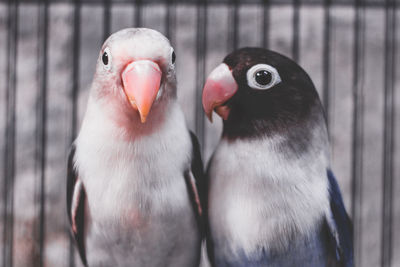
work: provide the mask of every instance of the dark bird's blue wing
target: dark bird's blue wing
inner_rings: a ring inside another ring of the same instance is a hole
[[[203,205],[205,196],[204,180],[204,172],[199,143],[195,135],[191,131],[190,133],[192,144],[192,156],[191,169],[187,171],[185,175],[185,179],[188,190],[189,196],[191,200],[197,219],[201,231],[203,235],[204,233]]]
[[[75,153],[75,146],[73,145],[70,152],[68,160],[67,187],[67,212],[71,226],[72,234],[76,242],[77,247],[82,261],[85,266],[87,266],[87,262],[86,257],[84,243],[84,226],[85,206],[86,194],[82,183],[74,167],[73,161]]]
[[[332,257],[331,261],[335,262],[334,266],[353,267],[353,243],[352,236],[353,234],[351,221],[345,209],[342,198],[340,190],[336,180],[331,170],[327,170],[327,174],[329,182],[330,206],[331,210],[331,214],[328,214],[326,219],[329,229],[329,237],[330,249]]]

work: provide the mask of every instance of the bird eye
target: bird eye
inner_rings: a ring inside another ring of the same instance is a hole
[[[176,55],[173,49],[172,52],[171,58],[172,64],[174,64],[176,59]]]
[[[249,69],[247,72],[247,80],[248,84],[251,88],[261,90],[265,90],[270,88],[281,82],[281,79],[277,70],[273,67],[269,65],[265,64],[257,64]]]
[[[108,53],[106,52],[104,52],[102,58],[102,62],[103,60],[104,65],[108,65]]]
[[[102,57],[102,61],[104,65],[104,68],[107,70],[109,70],[111,65],[111,57],[110,50],[107,46],[104,51]]]
[[[272,80],[272,76],[271,72],[270,72],[266,70],[259,70],[255,75],[255,79],[258,84],[265,86],[269,84]]]

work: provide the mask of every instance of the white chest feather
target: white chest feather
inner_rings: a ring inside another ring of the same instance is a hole
[[[215,153],[209,174],[210,184],[209,208],[211,232],[215,243],[221,253],[227,256],[233,253],[257,254],[262,249],[278,249],[286,247],[293,235],[306,233],[311,230],[329,208],[326,172],[328,165],[328,160],[324,151],[317,151],[305,152],[301,155],[285,155],[279,149],[279,144],[283,141],[277,137],[250,141],[241,140],[230,142],[222,139]]]
[[[90,113],[97,114],[102,111],[89,109],[76,144],[76,166],[80,177],[85,187],[88,205],[87,221],[88,225],[87,241],[89,262],[96,260],[122,266],[127,262],[133,266],[157,266],[168,258],[173,258],[170,263],[179,266],[192,266],[187,262],[196,262],[200,242],[197,226],[189,199],[183,174],[190,166],[192,148],[190,136],[184,122],[183,114],[177,106],[171,105],[165,121],[159,125],[156,131],[128,139],[121,138],[121,130],[106,119]],[[185,240],[177,241],[181,233],[187,233]],[[105,255],[106,259],[99,259],[99,255]],[[174,246],[170,245],[175,240]]]
[[[121,138],[119,130],[107,119],[94,116],[89,120],[86,119],[76,143],[76,162],[78,171],[85,186],[89,200],[98,201],[106,199],[100,209],[118,212],[120,208],[127,207],[131,202],[140,205],[148,205],[148,200],[152,202],[152,212],[164,211],[167,205],[181,205],[187,201],[186,195],[182,193],[186,191],[183,176],[184,170],[190,165],[191,149],[190,137],[184,122],[183,116],[178,108],[174,106],[169,111],[166,121],[155,131],[149,134],[136,136],[132,139]],[[146,210],[150,207],[142,207],[135,207]]]

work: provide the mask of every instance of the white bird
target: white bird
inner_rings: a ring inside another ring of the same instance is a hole
[[[105,41],[99,55],[85,115],[79,134],[72,147],[68,162],[67,207],[72,230],[83,264],[93,266],[175,266],[190,267],[199,265],[201,241],[199,197],[197,193],[195,177],[201,179],[203,169],[197,139],[187,128],[182,111],[178,104],[176,95],[175,54],[167,38],[157,31],[143,28],[128,28],[113,34]]]

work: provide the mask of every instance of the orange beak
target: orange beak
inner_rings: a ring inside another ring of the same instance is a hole
[[[138,60],[140,61],[135,61],[126,66],[122,74],[122,79],[123,83],[124,91],[132,107],[139,112],[142,124],[145,122],[147,117],[159,91],[162,73],[159,67],[155,62],[148,60]]]
[[[229,68],[226,64],[222,63],[211,72],[206,81],[205,85],[203,89],[202,99],[204,111],[211,122],[212,122],[212,115],[213,109],[225,120],[228,118],[230,110],[229,107],[223,104],[230,99],[234,95],[238,89],[238,86]]]

